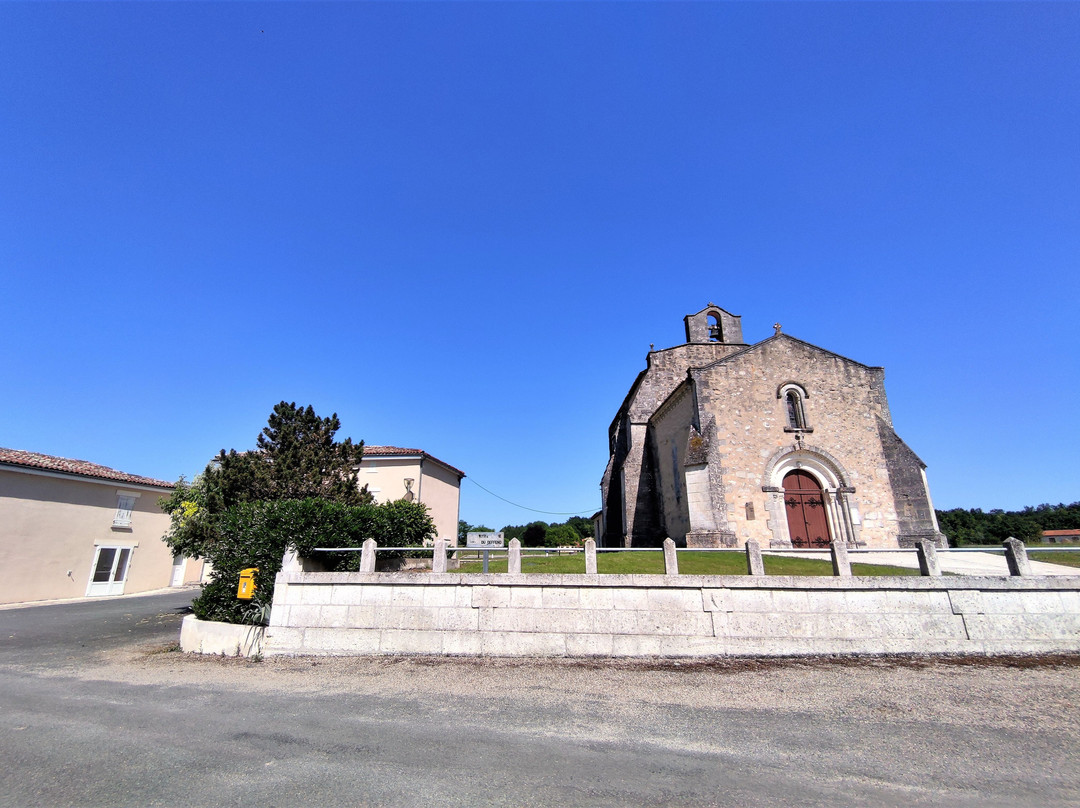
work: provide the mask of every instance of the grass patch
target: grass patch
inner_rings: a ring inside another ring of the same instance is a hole
[[[831,560],[808,559],[789,556],[774,556],[764,555],[766,574],[771,575],[816,576],[833,576]],[[919,570],[886,565],[852,562],[851,567],[853,576],[895,576],[920,575]]]
[[[1073,567],[1080,567],[1080,551],[1076,552],[1050,552],[1030,551],[1028,554],[1029,559],[1039,561]]]
[[[744,552],[711,552],[679,551],[678,559],[680,573],[698,575],[743,575],[748,574]],[[664,574],[663,553],[656,551],[597,553],[597,570],[599,574]],[[783,556],[765,555],[763,559],[767,575],[812,576],[832,576],[831,561]],[[556,556],[530,555],[522,553],[522,573],[585,574],[584,553]],[[862,576],[893,575],[919,575],[918,570],[882,565],[854,563],[852,567],[853,574]],[[489,573],[504,573],[508,570],[506,556],[492,558],[489,563]],[[483,568],[482,561],[463,561],[458,571],[462,573],[480,573]]]
[[[854,576],[921,576],[919,568],[909,568],[886,565],[859,563],[852,563],[852,571]]]

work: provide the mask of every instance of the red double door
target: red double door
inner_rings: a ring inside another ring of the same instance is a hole
[[[786,474],[783,480],[784,498],[790,537],[793,547],[813,548],[828,547],[831,541],[825,509],[825,500],[823,490],[814,477],[805,471],[796,470]]]

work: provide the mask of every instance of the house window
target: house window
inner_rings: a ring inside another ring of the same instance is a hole
[[[128,494],[118,494],[117,507],[113,522],[113,527],[130,527],[132,514],[135,504],[136,496]]]

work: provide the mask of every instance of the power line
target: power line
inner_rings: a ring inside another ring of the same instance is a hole
[[[590,514],[596,511],[594,508],[571,512],[554,512],[532,508],[527,506],[521,505],[505,498],[493,492],[477,482],[471,477],[466,477],[466,479],[489,494],[505,502],[514,506],[528,511],[550,515],[579,515]]]

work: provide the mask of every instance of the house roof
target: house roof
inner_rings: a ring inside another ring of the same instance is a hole
[[[463,477],[467,476],[463,471],[439,459],[420,449],[389,446],[372,446],[365,444],[364,449],[364,458],[373,457],[403,457],[407,456],[424,458],[441,465]]]
[[[1048,536],[1080,536],[1080,528],[1076,529],[1054,530],[1043,530],[1041,535]]]
[[[130,474],[101,465],[82,460],[63,458],[32,452],[4,448],[0,448],[0,464],[73,475],[170,489],[174,487],[174,483],[138,475]]]

